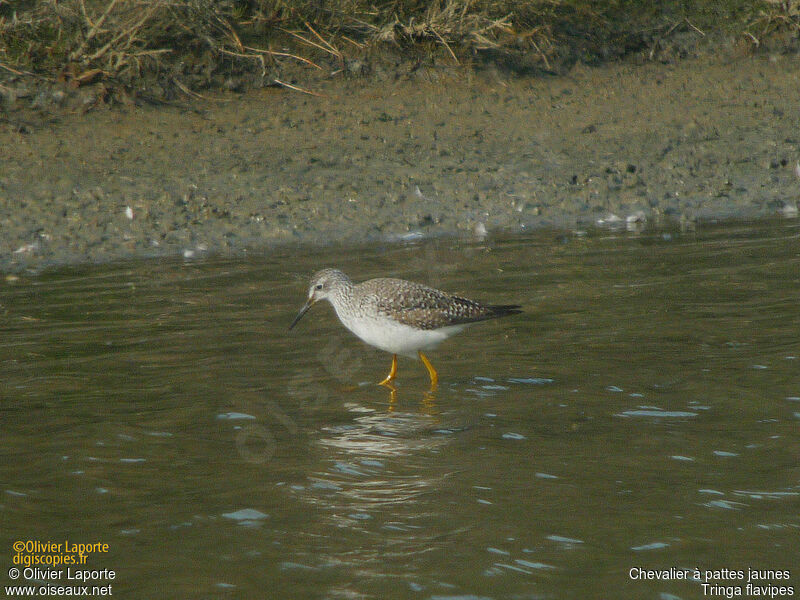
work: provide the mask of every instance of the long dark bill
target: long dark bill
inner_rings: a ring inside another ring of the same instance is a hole
[[[294,327],[305,314],[309,310],[313,303],[309,300],[307,301],[288,328],[289,331]]]

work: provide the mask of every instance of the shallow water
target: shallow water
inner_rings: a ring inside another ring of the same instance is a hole
[[[109,552],[90,554],[84,568],[116,570],[112,593],[125,597],[426,598],[710,598],[705,582],[745,588],[748,568],[789,570],[790,579],[768,584],[800,587],[797,546],[800,529],[800,350],[797,294],[800,266],[797,222],[706,227],[696,232],[549,234],[472,242],[441,240],[258,256],[245,260],[137,262],[60,270],[1,284],[0,311],[4,318],[0,394],[0,558],[11,568],[14,540],[107,542]],[[373,384],[389,370],[389,356],[365,346],[341,328],[328,305],[316,306],[290,334],[285,329],[304,300],[306,277],[322,265],[337,265],[357,280],[385,274],[414,279],[480,299],[525,305],[525,315],[477,325],[430,354],[442,381],[431,395],[422,364],[401,358],[396,398]],[[744,570],[713,581],[632,580],[633,569]]]

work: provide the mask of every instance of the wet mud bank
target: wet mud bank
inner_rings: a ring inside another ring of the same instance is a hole
[[[11,272],[52,265],[145,256],[234,255],[275,245],[397,239],[425,235],[477,234],[548,226],[571,227],[627,220],[652,224],[795,214],[800,187],[795,171],[800,152],[799,70],[796,57],[776,55],[726,59],[711,56],[669,64],[578,66],[565,76],[525,78],[452,69],[424,70],[411,76],[320,81],[311,90],[319,96],[275,88],[197,100],[193,106],[136,106],[72,113],[64,109],[8,118],[0,125],[0,270]]]

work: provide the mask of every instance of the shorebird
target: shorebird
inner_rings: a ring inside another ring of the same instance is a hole
[[[471,323],[522,313],[519,305],[488,305],[454,295],[417,283],[400,279],[378,278],[355,284],[342,271],[335,269],[323,269],[312,276],[308,292],[308,299],[289,327],[290,331],[314,304],[321,300],[328,300],[332,305],[341,323],[365,343],[393,354],[390,372],[379,384],[391,387],[397,372],[397,356],[419,357],[429,373],[431,389],[435,389],[438,383],[438,373],[422,351],[433,348],[443,341],[461,331]]]

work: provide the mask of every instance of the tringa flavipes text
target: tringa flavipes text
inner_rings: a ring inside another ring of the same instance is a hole
[[[323,269],[312,276],[307,301],[289,327],[290,331],[315,302],[325,299],[330,302],[343,325],[366,343],[393,354],[391,369],[387,376],[380,384],[390,386],[397,373],[397,354],[414,358],[418,356],[428,370],[432,389],[438,385],[438,374],[422,351],[432,348],[472,323],[522,312],[519,305],[487,305],[443,292],[418,283],[392,278],[378,278],[355,284],[341,271],[334,269]]]

